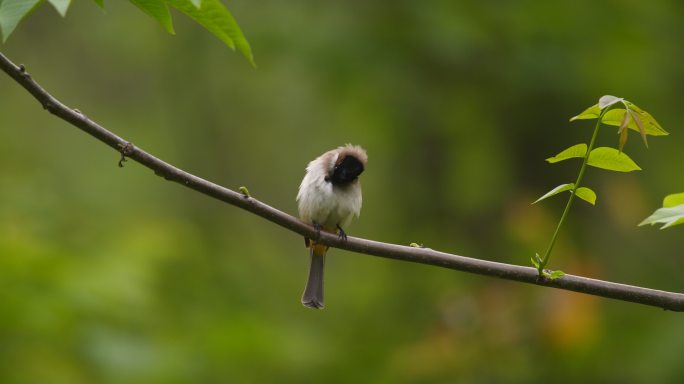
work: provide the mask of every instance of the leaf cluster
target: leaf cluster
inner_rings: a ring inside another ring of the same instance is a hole
[[[651,114],[640,108],[634,104],[624,99],[609,95],[600,98],[599,103],[595,104],[576,116],[570,119],[570,121],[589,119],[595,119],[599,117],[603,109],[611,108],[604,113],[601,123],[618,127],[619,143],[619,150],[621,153],[627,141],[629,129],[639,132],[647,148],[648,146],[647,135],[658,136],[669,135],[660,125]]]
[[[657,224],[663,224],[662,229],[663,229],[684,223],[684,193],[678,193],[666,196],[663,201],[663,207],[658,209],[651,215],[639,224],[641,226],[648,224],[654,225]]]
[[[160,23],[167,32],[175,34],[173,23],[169,7],[174,8],[191,18],[210,32],[233,50],[237,48],[251,64],[255,66],[253,55],[249,44],[233,16],[220,0],[128,0],[133,4]],[[71,0],[0,0],[0,28],[4,43],[20,23],[37,8],[46,2],[51,4],[61,16],[65,17],[71,4]],[[99,7],[104,7],[104,0],[93,0]]]
[[[546,251],[542,257],[537,254],[531,260],[541,277],[557,278],[562,276],[562,271],[549,272],[545,269],[559,232],[567,216],[575,196],[595,206],[597,197],[595,192],[588,187],[580,186],[587,165],[594,167],[617,172],[629,172],[642,169],[623,151],[628,135],[629,129],[635,130],[639,132],[646,146],[648,146],[646,135],[667,135],[667,133],[650,114],[627,100],[613,96],[607,95],[600,98],[598,102],[570,120],[598,119],[589,144],[580,143],[567,148],[556,155],[545,160],[551,164],[574,158],[582,158],[583,162],[575,182],[562,184],[554,188],[536,200],[533,204],[562,192],[569,191],[570,196]],[[602,123],[607,125],[618,126],[619,148],[603,147],[594,148],[598,132]]]
[[[623,152],[624,146],[627,140],[629,129],[639,132],[646,146],[648,146],[646,137],[649,135],[656,136],[668,135],[652,115],[634,104],[622,98],[607,95],[600,98],[598,103],[588,108],[577,116],[572,117],[570,121],[602,118],[600,123],[612,126],[618,126],[619,144],[618,149],[607,147],[592,148],[587,157],[588,145],[583,143],[574,145],[545,160],[549,163],[555,163],[574,158],[586,158],[586,165],[616,172],[629,172],[641,169],[630,157]],[[576,196],[594,205],[596,200],[596,193],[589,188],[576,186],[573,182],[557,186],[536,200],[533,204],[562,192],[567,191],[574,192]]]

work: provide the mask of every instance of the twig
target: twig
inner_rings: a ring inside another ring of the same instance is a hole
[[[48,111],[82,130],[118,151],[125,158],[130,158],[152,170],[158,175],[209,196],[246,210],[299,234],[330,246],[350,251],[393,259],[425,264],[483,275],[572,291],[608,298],[643,304],[674,311],[684,311],[684,294],[615,283],[568,274],[555,280],[539,278],[537,269],[533,268],[465,257],[437,251],[427,248],[404,246],[351,237],[344,241],[336,235],[317,231],[311,226],[244,193],[236,192],[191,174],[161,160],[137,147],[104,128],[78,111],[67,107],[46,91],[31,78],[23,66],[17,66],[0,53],[0,68],[28,91]]]

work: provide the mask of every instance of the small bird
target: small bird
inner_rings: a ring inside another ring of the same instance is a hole
[[[362,204],[362,196],[361,185],[358,178],[365,168],[367,163],[367,154],[363,148],[349,144],[324,153],[308,164],[305,175],[300,185],[297,197],[299,215],[301,220],[312,225],[318,230],[334,233],[346,240],[347,236],[344,230],[350,223],[353,217],[359,217]],[[323,294],[323,277],[325,256],[329,246],[317,243],[309,238],[305,238],[305,244],[309,248],[310,258],[310,267],[308,279],[301,301],[304,306],[311,308],[322,309],[324,305]]]

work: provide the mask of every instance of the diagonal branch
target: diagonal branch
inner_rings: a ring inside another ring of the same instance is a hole
[[[0,53],[0,68],[30,93],[46,110],[82,130],[118,151],[121,155],[134,160],[168,180],[176,182],[201,193],[246,210],[294,232],[333,247],[370,255],[430,265],[499,278],[561,289],[652,306],[674,311],[684,311],[684,294],[664,291],[571,275],[566,275],[555,280],[539,279],[537,270],[533,268],[465,257],[437,251],[427,248],[418,248],[398,245],[351,237],[346,241],[339,239],[336,235],[323,232],[317,233],[315,229],[294,217],[253,198],[226,188],[186,172],[146,152],[114,134],[90,119],[77,110],[67,107],[46,91],[32,79],[23,66],[17,66]]]

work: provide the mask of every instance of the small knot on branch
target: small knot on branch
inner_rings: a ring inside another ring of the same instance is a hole
[[[72,111],[77,114],[79,118],[83,121],[87,121],[88,119],[88,117],[82,112],[78,109],[74,108]]]
[[[121,155],[121,157],[118,163],[119,168],[120,167],[121,169],[124,165],[123,163],[127,161],[126,157],[130,157],[133,153],[135,148],[133,144],[127,142],[124,144],[120,144],[118,145],[120,149],[119,151]]]
[[[173,177],[172,174],[164,170],[154,170],[154,174],[158,176],[163,178],[168,181],[174,181],[177,179]],[[183,184],[188,185],[189,182],[187,181],[183,181]]]
[[[18,69],[19,67],[19,71],[22,76],[27,79],[31,79],[31,77],[29,73],[27,72],[25,67],[24,64],[19,64]]]

